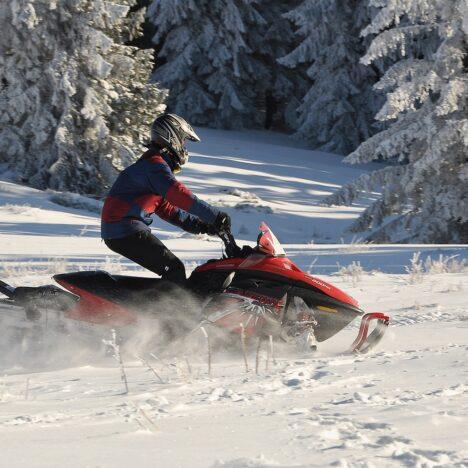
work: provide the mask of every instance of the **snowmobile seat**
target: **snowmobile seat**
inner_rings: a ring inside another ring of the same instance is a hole
[[[135,301],[136,299],[143,300],[144,298],[154,300],[168,293],[174,292],[178,287],[176,284],[157,278],[116,275],[112,275],[105,271],[101,270],[94,271],[85,271],[54,275],[54,280],[67,289],[71,290],[74,294],[81,295],[80,290],[84,291],[109,300],[117,302]]]
[[[84,271],[54,275],[54,279],[60,284],[70,284],[83,290],[98,292],[101,288],[110,289],[120,289],[140,291],[141,290],[156,288],[161,280],[160,278],[143,277],[119,275],[112,275],[103,270],[97,270],[93,271]]]
[[[162,280],[160,278],[144,277],[131,276],[119,275],[108,275],[118,284],[116,285],[120,288],[135,290],[141,290],[157,288]]]
[[[100,270],[94,271],[85,271],[61,274],[55,275],[54,278],[58,283],[68,289],[69,285],[97,295],[105,297],[113,293],[135,291],[135,292],[152,289],[157,289],[158,285],[161,280],[157,278],[141,277],[118,275],[112,275],[105,271]]]

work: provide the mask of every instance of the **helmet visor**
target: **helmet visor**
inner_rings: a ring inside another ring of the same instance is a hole
[[[181,126],[182,129],[185,133],[185,138],[191,141],[197,142],[201,141],[199,137],[191,126],[186,122],[184,122]]]

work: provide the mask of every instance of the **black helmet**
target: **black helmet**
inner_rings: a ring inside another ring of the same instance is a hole
[[[175,170],[180,170],[182,166],[188,161],[188,153],[185,147],[185,140],[200,141],[200,139],[191,126],[181,117],[174,114],[163,114],[155,119],[151,128],[151,139],[153,143],[162,148],[167,148],[175,165]]]

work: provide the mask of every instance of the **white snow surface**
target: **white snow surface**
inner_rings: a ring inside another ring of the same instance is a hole
[[[284,246],[287,254],[299,267],[343,289],[357,299],[364,310],[390,313],[391,325],[379,346],[367,356],[346,353],[356,334],[359,324],[354,322],[327,342],[319,343],[318,352],[309,355],[290,346],[275,345],[274,360],[267,361],[266,349],[261,350],[258,376],[255,372],[255,342],[248,349],[249,373],[245,369],[240,349],[214,349],[212,371],[209,377],[203,341],[195,354],[183,349],[144,357],[151,369],[128,350],[123,357],[130,392],[125,394],[117,362],[102,351],[100,344],[77,340],[71,335],[46,332],[32,349],[33,336],[15,341],[8,327],[27,325],[25,318],[0,307],[0,466],[140,467],[293,467],[468,466],[468,359],[467,306],[468,272],[460,264],[468,258],[468,248],[463,245],[367,245],[343,232],[370,201],[351,207],[322,207],[319,200],[371,167],[346,167],[337,156],[305,150],[275,133],[200,130],[204,142],[192,147],[192,158],[181,179],[201,197],[229,212],[233,219],[233,231],[240,244],[255,241],[259,221],[266,221]],[[16,286],[48,284],[52,274],[65,271],[102,268],[113,272],[149,275],[144,270],[108,251],[99,236],[98,201],[83,200],[83,210],[77,197],[43,192],[2,180],[0,186],[0,278]],[[188,270],[222,253],[218,240],[186,234],[156,219],[153,226],[162,240],[184,260]],[[405,269],[417,251],[423,264],[429,256],[433,262],[423,273],[408,274]],[[62,206],[70,199],[74,208]]]

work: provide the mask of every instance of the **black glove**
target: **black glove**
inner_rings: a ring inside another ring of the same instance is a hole
[[[246,257],[255,253],[257,253],[257,250],[247,245],[244,245],[240,250],[240,252],[239,256],[242,257]]]
[[[214,236],[218,235],[222,231],[230,231],[230,219],[228,215],[223,213],[220,213],[213,224],[208,224],[201,221],[197,224],[198,233]],[[219,226],[226,226],[226,218],[218,222],[220,215],[227,217],[227,222],[228,228],[224,227]]]
[[[194,234],[202,234],[206,233],[209,234],[216,235],[216,232],[212,232],[214,228],[210,225],[198,219],[194,220],[193,221],[193,217],[188,217],[181,225],[182,229],[187,232]]]
[[[214,236],[217,235],[218,232],[214,225],[215,224],[209,224],[202,222],[200,222],[197,227],[198,227],[199,231],[197,232],[201,234],[206,234]]]
[[[225,232],[230,232],[231,230],[231,219],[229,215],[223,212],[220,212],[217,216],[213,224],[214,230],[215,228],[215,234],[217,234],[224,231]]]

